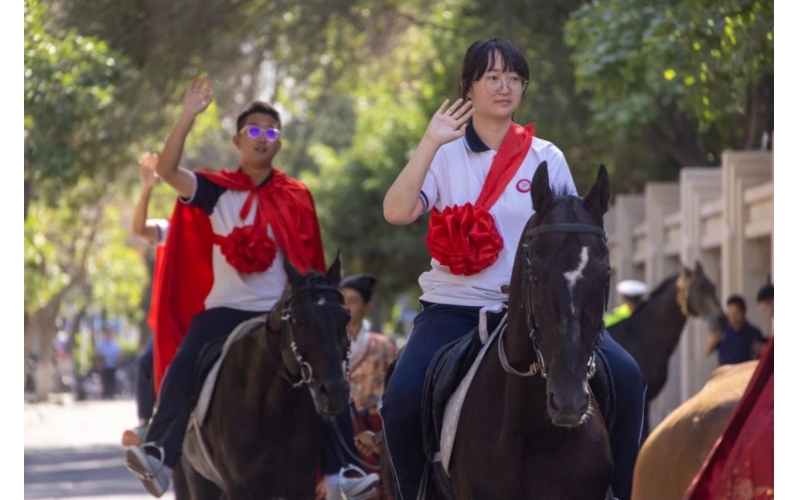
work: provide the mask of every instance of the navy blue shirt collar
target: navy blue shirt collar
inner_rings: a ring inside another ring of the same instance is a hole
[[[465,139],[467,146],[472,152],[479,153],[485,152],[491,150],[482,140],[478,135],[474,128],[471,120],[468,122],[465,134]]]

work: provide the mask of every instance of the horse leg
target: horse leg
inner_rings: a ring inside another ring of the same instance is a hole
[[[220,500],[224,498],[222,490],[214,483],[206,478],[196,471],[186,459],[182,458],[174,471],[173,480],[176,496],[176,500]],[[180,472],[181,480],[177,480]]]
[[[176,500],[191,500],[187,479],[183,469],[182,460],[180,460],[173,471],[172,484]]]

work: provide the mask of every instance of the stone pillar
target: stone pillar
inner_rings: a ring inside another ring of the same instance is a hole
[[[633,259],[634,245],[632,228],[644,220],[645,214],[644,196],[639,195],[616,195],[614,205],[607,215],[607,227],[609,227],[609,240],[610,262],[612,269],[611,291],[609,303],[609,310],[622,302],[616,290],[616,284],[620,281],[627,279],[643,279],[643,276],[638,276],[634,271],[634,263]]]
[[[703,230],[701,208],[706,202],[720,198],[722,190],[722,172],[720,168],[683,168],[680,173],[681,235],[681,247],[680,256],[683,265],[693,269],[696,261],[700,262],[705,272],[717,287],[718,300],[720,292],[719,269],[720,261],[719,248],[704,251],[701,245]],[[680,399],[684,401],[696,394],[708,380],[712,371],[717,365],[716,357],[704,355],[703,348],[709,334],[709,329],[706,322],[700,319],[690,319],[682,335],[676,355],[680,357],[681,372],[680,377]]]
[[[680,208],[680,192],[678,183],[668,182],[651,182],[645,186],[645,218],[646,238],[645,281],[651,290],[659,285],[675,267],[674,259],[669,259],[665,253],[666,238],[665,229],[666,219]],[[670,360],[669,376],[666,384],[659,396],[651,402],[650,408],[651,428],[655,427],[681,402],[678,379],[680,371],[680,360],[678,356],[673,356]]]
[[[733,152],[727,151],[722,154],[723,166],[723,218],[725,226],[722,245],[722,301],[732,294],[739,294],[743,296],[748,306],[748,317],[764,331],[769,333],[769,324],[765,316],[758,307],[756,301],[757,290],[765,283],[768,274],[772,270],[770,244],[762,238],[756,240],[747,238],[747,227],[748,219],[746,194],[750,188],[766,183],[772,179],[772,152],[759,151]]]

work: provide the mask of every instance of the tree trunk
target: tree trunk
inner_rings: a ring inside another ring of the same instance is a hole
[[[26,364],[31,348],[38,342],[38,354],[36,380],[36,396],[39,401],[45,400],[53,388],[54,361],[53,356],[54,352],[53,345],[57,332],[56,321],[64,298],[73,287],[83,284],[85,277],[84,272],[80,272],[72,279],[42,307],[26,315],[26,322],[24,334],[25,340],[25,358]]]
[[[24,361],[25,359],[24,368],[25,368],[24,373],[25,387],[28,388],[28,361],[32,352],[35,348],[38,340],[38,335],[31,327],[31,317],[26,311],[24,314]]]
[[[63,297],[63,295],[59,294],[46,305],[30,315],[29,329],[26,329],[25,336],[37,339],[39,344],[36,377],[36,397],[39,402],[45,400],[54,387],[54,372],[55,368],[53,356],[54,352],[53,345],[57,332],[55,321],[58,315]]]

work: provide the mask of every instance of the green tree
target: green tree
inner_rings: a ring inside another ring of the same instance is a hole
[[[111,158],[119,157],[119,152],[114,146],[125,128],[120,125],[120,111],[117,105],[119,91],[118,82],[129,75],[124,61],[104,43],[96,38],[81,36],[73,30],[62,30],[54,23],[52,16],[38,0],[26,0],[24,30],[25,88],[24,144],[25,218],[32,199],[53,200],[64,186],[75,183],[80,175],[93,175],[116,164]]]
[[[718,164],[721,152],[725,148],[748,149],[756,147],[764,131],[771,129],[773,107],[774,43],[773,1],[769,0],[727,0],[720,2],[701,2],[697,0],[663,2],[657,5],[643,0],[590,1],[574,12],[564,35],[574,50],[572,58],[575,63],[578,90],[590,94],[591,123],[595,134],[610,135],[617,140],[645,140],[664,149],[682,166]]]
[[[91,309],[136,320],[141,313],[139,307],[143,283],[147,282],[146,272],[140,254],[128,245],[128,232],[121,227],[121,212],[110,201],[115,198],[113,191],[104,197],[95,197],[96,187],[90,179],[81,179],[74,188],[66,190],[54,206],[36,201],[31,204],[30,215],[25,222],[24,302],[25,306],[25,359],[34,348],[38,347],[37,395],[42,398],[51,390],[53,343],[56,333],[56,320],[64,305],[71,304],[78,310],[91,299]]]

